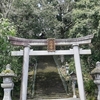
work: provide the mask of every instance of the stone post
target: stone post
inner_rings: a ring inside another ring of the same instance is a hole
[[[98,89],[98,93],[97,100],[100,100],[100,62],[97,62],[96,64],[96,68],[93,69],[91,73],[92,74],[95,76],[94,83],[97,85]]]
[[[3,83],[1,85],[2,88],[4,88],[4,93],[3,100],[12,100],[11,97],[11,90],[13,89],[14,85],[13,80],[12,82],[12,77],[15,76],[14,72],[10,69],[10,65],[9,63],[6,67],[6,70],[2,71],[0,74],[1,77],[3,77]]]
[[[76,75],[73,71],[70,75],[71,76],[72,86],[73,94],[73,98],[77,98],[75,91],[77,91],[75,89],[75,85],[77,80]]]
[[[75,93],[75,80],[73,80],[72,83],[73,94],[73,98],[77,98],[76,94]]]

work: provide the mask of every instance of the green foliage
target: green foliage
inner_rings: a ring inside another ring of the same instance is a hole
[[[72,11],[72,19],[74,23],[74,24],[71,30],[70,31],[70,35],[76,37],[74,36],[78,37],[76,36],[82,36],[90,34],[98,34],[99,31],[97,30],[100,29],[99,27],[100,13],[99,14],[100,9],[99,5],[94,2],[96,1],[92,0],[94,1],[88,0],[82,0],[77,2],[76,1],[75,7]],[[100,3],[99,0],[98,3]]]
[[[7,19],[1,18],[0,21],[0,33],[1,39],[4,35],[5,36],[11,35],[14,36],[16,32],[16,30],[13,23],[9,23],[11,22]]]
[[[0,0],[0,13],[2,13],[3,18],[8,18],[10,13],[13,11],[13,2],[16,0]]]
[[[90,80],[85,81],[84,85],[85,83],[85,87],[86,93],[93,95],[95,94],[96,85],[94,84],[93,80],[89,79]]]
[[[13,14],[11,15],[12,19],[15,23],[17,27],[18,31],[17,37],[18,36],[28,38],[36,38],[38,37],[40,33],[44,31],[43,28],[45,24],[43,22],[43,17],[48,15],[45,15],[46,13],[48,14],[48,12],[42,14],[42,13],[39,9],[38,11],[39,7],[38,9],[38,3],[36,1],[28,0],[29,1],[25,0],[27,1],[21,1],[16,3],[18,4],[14,5],[16,6],[14,7],[19,6],[19,10],[15,12],[17,13],[15,14]],[[44,11],[46,10],[41,10]]]
[[[11,23],[8,19],[0,18],[0,69],[4,68],[2,67],[11,62],[10,51],[12,48],[7,38],[7,36],[12,35],[10,36],[14,36],[16,34],[16,30],[13,23]]]
[[[89,79],[88,81],[85,81],[84,85],[85,83],[85,89],[87,97],[87,100],[96,100],[95,93],[96,88],[97,88],[93,81],[94,80]]]
[[[87,100],[96,100],[96,96],[95,98],[92,94],[91,96],[87,97]]]
[[[14,12],[11,13],[11,18],[14,22],[17,27],[18,32],[17,36],[21,37],[30,38],[46,38],[51,37],[62,38],[66,37],[66,32],[71,25],[71,21],[70,17],[72,6],[70,5],[74,5],[69,1],[71,0],[66,0],[65,3],[59,3],[59,2],[55,0],[51,1],[45,0],[46,1],[40,0],[34,0],[36,1],[30,0],[22,0],[14,2],[14,5],[16,13]],[[69,16],[67,16],[68,14],[66,13],[69,13]],[[44,36],[39,36],[42,34]]]

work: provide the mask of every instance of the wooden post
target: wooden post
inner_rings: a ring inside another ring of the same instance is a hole
[[[23,63],[22,77],[21,89],[20,96],[20,100],[26,100],[27,98],[27,89],[28,75],[29,61],[29,53],[30,49],[29,46],[26,46],[25,48],[24,46],[24,50],[23,54],[24,52],[23,56],[24,54]]]
[[[76,69],[76,73],[77,77],[78,85],[79,90],[80,100],[86,100],[86,98],[85,94],[83,81],[82,74],[81,65],[80,60],[79,47],[78,45],[73,45],[74,55],[75,65]]]

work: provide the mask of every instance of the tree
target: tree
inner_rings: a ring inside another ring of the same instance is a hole
[[[87,60],[88,65],[90,65],[90,67],[94,67],[97,60],[98,61],[100,58],[99,54],[100,56],[99,48],[100,44],[99,40],[100,41],[99,37],[100,39],[100,20],[99,22],[100,18],[100,1],[98,0],[97,1],[93,0],[78,0],[75,2],[74,9],[72,11],[72,17],[71,17],[74,24],[73,25],[69,32],[69,37],[74,37],[85,36],[90,34],[94,34],[94,38],[92,42],[93,43],[88,46],[92,49],[92,55],[88,57]],[[85,62],[86,60],[85,61],[86,58],[84,58]]]
[[[13,23],[11,23],[8,19],[2,18],[0,18],[0,64],[1,68],[0,66],[0,72],[2,68],[3,69],[5,65],[6,67],[6,64],[11,63],[12,59],[11,61],[12,58],[10,56],[10,52],[12,48],[7,38],[7,36],[12,35],[10,36],[14,36],[16,34],[16,30]]]
[[[4,18],[8,18],[10,13],[11,12],[13,8],[13,4],[14,0],[0,0],[0,13],[2,13],[3,17]]]
[[[51,37],[60,38],[64,38],[68,37],[66,35],[67,30],[72,26],[71,18],[70,16],[73,4],[72,0],[63,0],[63,2],[62,2],[55,0],[34,0],[36,1],[30,0],[23,0],[15,3],[15,9],[16,9],[14,13],[12,11],[11,18],[15,23],[17,27],[18,32],[19,34],[17,35],[21,37],[34,38],[47,38]]]

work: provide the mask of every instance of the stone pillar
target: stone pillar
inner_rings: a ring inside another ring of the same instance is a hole
[[[12,82],[12,77],[15,76],[14,72],[10,69],[10,65],[9,63],[6,67],[6,70],[2,71],[0,74],[1,77],[3,77],[3,83],[1,85],[2,88],[4,88],[4,95],[3,100],[12,100],[11,97],[11,90],[13,89],[14,85],[13,80]]]
[[[76,45],[73,44],[74,55],[75,65],[77,78],[78,86],[79,90],[80,100],[86,100],[85,92],[84,87],[83,80],[81,67],[80,56],[79,49],[79,45],[75,44]]]
[[[76,81],[72,80],[72,84],[73,94],[73,98],[77,98],[75,91],[75,82]]]
[[[72,86],[73,94],[73,98],[77,98],[75,91],[75,85],[77,80],[76,75],[73,71],[70,75],[71,76]]]

